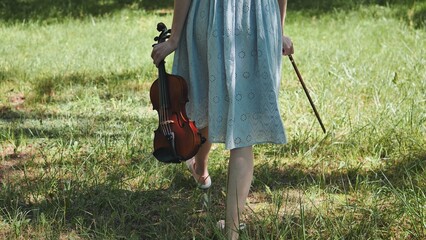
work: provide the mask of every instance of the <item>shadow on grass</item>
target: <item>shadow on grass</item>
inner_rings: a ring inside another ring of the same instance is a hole
[[[137,172],[127,172],[137,168],[149,169],[150,161],[155,161],[147,150],[137,156],[138,161],[129,161],[123,166],[115,167],[115,158],[105,159],[113,164],[98,183],[95,176],[83,178],[75,176],[71,179],[61,175],[26,176],[15,182],[1,185],[0,198],[0,217],[11,225],[21,223],[13,223],[13,217],[25,213],[31,227],[36,229],[42,226],[43,219],[53,224],[54,231],[47,231],[42,234],[53,234],[47,238],[59,238],[59,228],[64,233],[77,232],[90,238],[102,239],[109,238],[138,239],[190,239],[195,234],[200,239],[210,239],[214,236],[212,218],[219,219],[224,212],[222,191],[226,181],[226,171],[222,169],[211,172],[214,182],[213,186],[207,193],[194,189],[194,183],[191,177],[171,165],[161,165],[173,181],[170,185],[149,190],[124,190],[125,180]],[[324,174],[318,169],[308,170],[302,165],[294,164],[282,169],[267,164],[256,167],[253,191],[263,191],[265,184],[275,191],[290,188],[305,189],[316,186],[339,193],[346,193],[350,190],[356,190],[356,185],[365,183],[384,184],[388,181],[396,188],[403,189],[408,186],[400,179],[407,179],[407,174],[417,174],[422,177],[426,172],[426,151],[420,150],[379,172],[356,170],[337,170]],[[338,236],[363,236],[365,229],[369,231],[375,230],[366,224],[373,213],[362,211],[357,219],[345,219],[351,227],[345,230],[337,226]],[[281,220],[277,226],[285,228],[293,225],[297,230],[288,232],[288,236],[302,236],[304,232],[297,232],[302,220],[297,215],[291,216],[290,223]],[[32,168],[31,164],[39,164],[35,169],[46,168],[40,163],[28,163],[22,162],[13,168],[21,171]],[[203,196],[209,196],[212,200],[208,216],[200,201]],[[386,227],[387,222],[386,214],[377,209],[377,214],[383,222],[381,227]],[[306,214],[304,221],[316,222],[318,216]],[[76,164],[79,168],[87,166],[82,166],[82,160]],[[413,181],[414,187],[419,184]],[[334,221],[332,218],[324,221]],[[43,172],[49,172],[48,168]],[[89,170],[88,175],[92,174]]]
[[[145,10],[149,11],[161,9],[169,9],[173,8],[173,0],[165,0],[161,1],[155,0],[30,0],[26,1],[12,0],[3,0],[0,4],[0,19],[13,22],[19,22],[31,20],[36,21],[53,19],[57,21],[65,17],[78,18],[83,18],[89,16],[101,16],[125,9]],[[306,0],[295,0],[289,2],[289,11],[299,11],[307,14],[318,15],[337,10],[350,10],[362,5],[366,6],[371,5],[380,5],[384,6],[389,5],[400,10],[398,14],[407,19],[407,11],[413,11],[409,15],[409,21],[413,21],[416,26],[423,26],[426,20],[425,13],[426,5],[419,3],[415,0],[364,0],[360,1],[352,0],[320,0],[316,1]]]
[[[389,184],[396,188],[411,188],[410,184],[422,188],[426,191],[424,183],[415,181],[415,176],[422,176],[426,175],[426,150],[412,150],[411,154],[401,159],[396,160],[391,163],[387,163],[379,169],[375,169],[365,170],[360,168],[338,169],[330,169],[323,171],[319,167],[315,168],[307,169],[305,165],[301,164],[293,164],[286,166],[279,167],[267,164],[262,165],[255,168],[255,172],[256,180],[254,184],[254,188],[262,190],[265,184],[273,190],[289,187],[305,188],[312,186],[317,186],[328,191],[332,191],[338,193],[346,193],[357,190],[361,183],[373,183],[382,186]]]
[[[426,28],[426,3],[414,0],[363,0],[359,1],[355,0],[331,0],[333,1],[325,0],[312,1],[306,0],[295,0],[289,1],[288,5],[289,11],[297,11],[308,16],[318,16],[335,11],[341,11],[355,10],[362,6],[388,6],[393,9],[396,17],[402,19],[415,28]]]
[[[0,193],[0,216],[4,219],[8,219],[9,214],[13,216],[19,212],[28,212],[27,218],[33,219],[32,223],[36,226],[40,223],[40,215],[54,224],[53,229],[62,229],[66,232],[73,232],[78,225],[79,234],[87,235],[91,238],[100,239],[161,239],[171,233],[170,228],[185,229],[191,230],[191,225],[195,223],[191,216],[193,204],[188,193],[178,193],[170,190],[130,191],[119,189],[113,186],[103,185],[98,185],[91,187],[73,187],[69,189],[63,189],[53,192],[46,196],[47,200],[35,203],[25,203],[26,196],[19,196],[4,189]],[[182,232],[176,231],[173,235],[179,239],[188,239],[188,232]],[[30,188],[38,188],[43,184],[52,184],[48,182],[42,183],[37,181],[31,185],[24,191],[35,191]],[[58,238],[59,231],[53,231],[47,238],[54,239]],[[54,182],[62,188],[66,186],[67,182]]]
[[[0,119],[7,123],[0,126],[0,141],[14,140],[18,139],[60,139],[63,141],[75,140],[81,138],[107,137],[113,139],[123,138],[131,134],[127,132],[112,133],[109,124],[114,125],[118,123],[122,125],[132,124],[138,126],[144,126],[144,131],[148,129],[156,129],[157,119],[153,118],[143,117],[113,116],[109,115],[93,116],[87,115],[73,116],[75,123],[71,125],[59,124],[70,120],[69,116],[60,114],[23,112],[10,109],[0,114]],[[25,124],[28,126],[21,126],[26,121],[32,122]]]
[[[76,232],[90,238],[103,239],[107,238],[122,239],[191,239],[194,235],[199,239],[211,239],[215,235],[213,222],[221,217],[224,211],[221,182],[226,178],[224,173],[213,172],[215,184],[207,193],[194,189],[192,178],[186,178],[179,172],[169,172],[176,175],[175,183],[168,187],[149,190],[131,191],[122,189],[124,175],[116,167],[103,182],[96,184],[85,182],[79,179],[73,180],[41,176],[37,179],[23,179],[19,182],[3,186],[0,192],[0,217],[10,224],[22,224],[12,217],[24,214],[26,219],[32,219],[29,223],[35,229],[42,227],[42,222],[47,220],[53,229],[61,229],[62,233]],[[321,228],[339,236],[358,237],[376,233],[375,230],[381,228],[386,229],[395,221],[387,216],[389,209],[383,212],[380,208],[372,209],[377,212],[364,211],[360,208],[357,213],[340,220],[332,217],[323,219],[313,213],[308,212],[301,216],[296,213],[285,216],[273,226],[260,224],[251,230],[251,236],[265,236],[274,227],[281,228],[273,230],[291,238],[304,236],[299,224],[315,224],[317,228],[321,218]],[[365,183],[383,178],[373,172],[359,173],[336,173],[324,176],[313,173],[307,174],[305,170],[296,166],[290,167],[285,172],[263,166],[255,169],[256,182],[264,181],[275,191],[282,188],[295,187],[302,189],[319,183],[311,179],[321,179],[323,186],[332,188],[339,192],[356,185],[358,180]],[[422,155],[415,156],[397,164],[390,169],[383,172],[395,187],[401,186],[401,179],[407,177],[404,169],[424,175],[426,152]],[[203,207],[201,199],[209,195],[219,203],[211,202],[210,217]],[[60,230],[42,232],[49,238],[59,238]],[[46,200],[28,202],[32,196],[37,196]],[[326,226],[328,222],[339,221],[339,224]],[[293,225],[293,230],[284,231]],[[372,227],[368,224],[377,224],[377,227]],[[375,222],[371,222],[373,214]]]
[[[116,167],[108,172],[108,176],[97,183],[96,176],[89,178],[79,177],[72,179],[42,175],[38,176],[27,176],[15,182],[2,185],[0,180],[0,217],[10,225],[22,224],[16,216],[23,216],[27,219],[31,219],[30,225],[36,228],[41,226],[43,221],[47,221],[51,224],[54,231],[43,230],[42,234],[51,234],[47,239],[57,239],[61,229],[62,233],[71,233],[76,231],[83,236],[98,239],[190,239],[196,230],[199,237],[204,234],[213,235],[211,228],[205,230],[197,228],[201,220],[206,225],[203,196],[205,192],[198,190],[194,191],[192,179],[183,177],[180,173],[175,180],[180,184],[141,190],[130,191],[121,188],[125,185],[123,181],[129,176],[123,173],[127,168],[138,167],[148,167],[138,162],[132,162],[123,169]],[[156,161],[146,153],[139,156],[143,162]],[[35,196],[40,200],[27,200]],[[14,168],[24,168],[23,164]],[[182,189],[179,185],[186,186],[186,189]]]
[[[303,0],[293,0],[288,2],[288,6],[289,10],[295,10],[299,11],[308,10],[316,10],[318,13],[323,12],[327,12],[332,11],[336,9],[348,10],[353,9],[361,5],[366,5],[364,6],[373,5],[379,5],[384,6],[388,5],[401,6],[412,6],[417,0],[330,0],[319,0],[315,1]]]
[[[8,21],[14,21],[41,20],[54,19],[59,20],[64,17],[79,18],[83,18],[89,16],[100,16],[112,13],[119,10],[127,8],[129,9],[152,10],[170,8],[173,6],[173,0],[164,0],[160,1],[156,0],[30,0],[26,1],[12,0],[3,0],[0,4],[0,19]]]
[[[96,86],[100,88],[105,89],[99,97],[102,99],[110,99],[119,95],[127,91],[136,91],[145,90],[144,87],[148,86],[144,84],[136,84],[129,80],[134,80],[140,78],[139,76],[144,73],[139,70],[132,69],[121,72],[114,72],[99,74],[98,75],[78,72],[61,75],[37,78],[32,81],[34,87],[31,93],[33,97],[29,99],[30,101],[41,102],[61,101],[61,92],[73,86]]]
[[[112,71],[99,73],[81,72],[73,72],[61,74],[42,76],[43,77],[36,76],[31,79],[25,80],[27,83],[32,85],[29,92],[25,92],[25,104],[60,102],[69,102],[71,98],[79,98],[75,94],[70,96],[62,93],[70,88],[79,87],[95,87],[103,90],[98,92],[100,99],[109,99],[113,98],[118,99],[122,96],[124,92],[144,92],[148,91],[153,81],[151,71],[155,69],[154,64],[146,69],[128,69],[117,72]],[[21,81],[22,76],[16,71],[2,71],[0,68],[0,83],[9,81],[17,84]],[[0,119],[14,119],[19,118],[21,114],[13,113],[8,106],[0,105]],[[6,94],[13,94],[13,89]],[[77,93],[83,94],[83,90]],[[143,102],[140,104],[147,104],[147,102]]]

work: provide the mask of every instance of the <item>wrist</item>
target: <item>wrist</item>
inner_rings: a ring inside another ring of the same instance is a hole
[[[179,38],[178,38],[171,36],[168,40],[169,43],[171,47],[175,50],[177,47],[179,43]]]

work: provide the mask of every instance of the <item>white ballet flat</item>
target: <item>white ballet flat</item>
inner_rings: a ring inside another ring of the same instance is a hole
[[[203,177],[196,174],[194,168],[195,162],[194,158],[187,160],[185,163],[187,166],[197,184],[197,187],[201,189],[206,189],[210,188],[211,184],[212,184],[210,175],[206,176],[208,177]],[[205,184],[202,184],[203,183]]]

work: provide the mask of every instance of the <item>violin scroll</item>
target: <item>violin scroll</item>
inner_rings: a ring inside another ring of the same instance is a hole
[[[160,35],[155,37],[154,40],[155,41],[158,43],[156,44],[164,42],[169,38],[171,33],[171,29],[167,29],[166,25],[163,23],[161,22],[157,24],[157,31],[161,32]],[[153,47],[155,45],[154,43]]]

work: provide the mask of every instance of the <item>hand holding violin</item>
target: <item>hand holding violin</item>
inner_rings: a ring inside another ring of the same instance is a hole
[[[185,105],[188,101],[188,88],[185,79],[179,76],[168,74],[165,69],[164,57],[174,51],[173,43],[167,44],[170,41],[165,41],[169,37],[170,31],[163,23],[158,23],[157,30],[161,32],[159,36],[154,39],[159,43],[155,45],[152,55],[154,62],[158,68],[159,76],[152,85],[150,91],[150,98],[154,109],[157,110],[159,117],[159,124],[157,129],[154,133],[154,150],[153,155],[160,161],[166,163],[179,163],[191,158],[197,153],[199,148],[204,141],[204,139],[198,131],[194,122],[189,120],[186,114]]]
[[[161,43],[155,44],[152,51],[151,56],[151,57],[153,60],[155,65],[158,67],[161,61],[163,60],[174,51],[176,50],[177,46],[177,42],[172,39],[168,39],[170,40]]]

